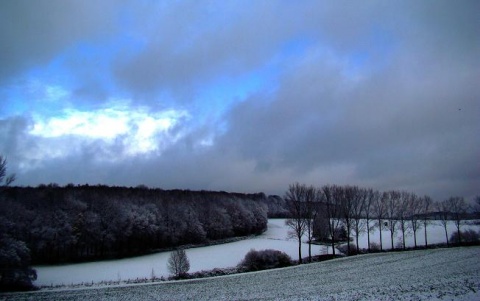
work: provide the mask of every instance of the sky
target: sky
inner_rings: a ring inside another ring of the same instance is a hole
[[[480,1],[460,1],[274,1],[122,1],[20,0],[0,2],[0,154],[7,158],[9,172],[17,174],[16,185],[69,184],[144,185],[166,189],[220,190],[240,192],[261,192],[283,195],[290,184],[297,182],[320,187],[326,184],[355,185],[383,190],[405,190],[442,200],[452,196],[462,196],[469,200],[480,193]]]

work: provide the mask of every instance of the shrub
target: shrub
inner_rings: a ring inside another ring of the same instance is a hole
[[[380,244],[375,242],[371,242],[370,245],[370,251],[373,252],[379,252],[380,250]]]
[[[356,245],[352,243],[350,245],[350,252],[348,252],[348,245],[346,244],[341,245],[336,248],[342,253],[348,256],[352,255],[356,255],[358,254],[356,249]]]
[[[480,240],[480,233],[477,232],[471,229],[464,231],[460,231],[461,241],[461,243],[470,244],[478,243]],[[453,243],[458,243],[459,241],[458,232],[456,231],[451,234],[450,238],[450,242]]]
[[[255,271],[267,269],[284,267],[292,265],[292,260],[289,255],[283,252],[276,250],[269,249],[258,251],[253,249],[248,252],[243,260],[238,264],[238,268],[242,270],[249,271]]]

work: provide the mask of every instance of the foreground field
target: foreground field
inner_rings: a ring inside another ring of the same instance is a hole
[[[320,263],[311,264],[282,269],[205,279],[118,287],[25,293],[0,295],[0,300],[173,300],[383,300],[480,300],[480,247],[441,249],[376,254],[348,257]]]

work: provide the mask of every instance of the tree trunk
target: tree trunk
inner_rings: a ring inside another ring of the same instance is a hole
[[[299,238],[298,254],[299,252],[299,263],[302,264],[302,260],[301,245],[301,241]]]
[[[308,251],[309,253],[309,260],[310,264],[312,262],[311,247],[311,238],[308,243],[309,247]]]
[[[356,251],[357,255],[359,252],[359,245],[358,241],[359,243],[359,237],[358,230],[357,228],[356,237]]]
[[[370,234],[369,219],[366,220],[367,224],[367,242],[368,246],[367,247],[369,253],[370,251]]]
[[[428,223],[424,222],[424,228],[425,244],[425,248],[428,248],[427,233],[427,224]]]
[[[457,228],[458,240],[458,244],[460,247],[461,243],[461,235],[460,226],[458,223]]]
[[[348,252],[347,256],[350,256],[351,251],[350,244],[350,239],[351,227],[349,223],[347,223],[347,254]]]
[[[414,236],[414,246],[416,250],[417,247],[417,241],[416,230],[415,228],[413,232]]]
[[[380,219],[379,221],[379,226],[380,242],[380,251],[383,251],[382,233],[382,224]]]
[[[446,238],[447,248],[449,246],[449,242],[447,229],[447,225],[445,224],[444,226]]]

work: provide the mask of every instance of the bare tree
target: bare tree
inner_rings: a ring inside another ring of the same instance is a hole
[[[421,222],[419,218],[421,213],[422,213],[423,207],[422,198],[420,198],[416,195],[413,193],[411,193],[408,205],[408,216],[410,220],[410,225],[413,233],[414,239],[414,245],[416,249],[417,247],[417,232],[421,227]]]
[[[12,175],[7,176],[7,159],[0,155],[0,185],[7,186],[8,186],[15,181],[16,177],[15,174],[10,174]]]
[[[478,195],[474,198],[474,202],[473,209],[476,215],[476,218],[480,218],[480,195]]]
[[[397,231],[398,216],[399,206],[399,201],[401,197],[401,193],[397,191],[391,191],[384,193],[385,201],[385,215],[388,221],[387,227],[390,232],[391,242],[391,249],[394,250],[394,237]]]
[[[425,241],[425,248],[429,247],[428,246],[427,233],[427,227],[429,223],[430,219],[429,218],[429,214],[432,207],[433,201],[429,196],[424,196],[421,200],[422,208],[423,222]]]
[[[308,186],[305,191],[305,208],[304,217],[306,227],[306,231],[308,246],[308,250],[309,262],[312,262],[312,254],[311,249],[312,243],[314,236],[314,222],[318,214],[319,210],[319,206],[322,195],[318,193],[318,190],[312,186]]]
[[[383,219],[385,219],[386,215],[386,208],[387,210],[386,203],[388,198],[388,194],[387,192],[383,192],[378,198],[374,200],[374,213],[376,217],[378,226],[379,228],[380,250],[383,251],[382,232],[382,227],[384,222]]]
[[[313,224],[314,229],[313,230],[313,234],[316,240],[318,241],[325,242],[329,242],[330,238],[329,225],[330,222],[327,216],[327,214],[324,203],[326,202],[322,201],[320,205],[319,203],[320,210],[318,210],[316,217]],[[318,193],[322,195],[322,192],[319,188]],[[327,255],[328,253],[328,247],[327,249]]]
[[[305,213],[305,202],[307,191],[307,187],[298,183],[290,185],[285,195],[285,198],[288,210],[290,214],[290,218],[286,220],[285,224],[291,229],[290,236],[295,238],[298,242],[298,246],[299,262],[302,263],[302,255],[301,250],[302,238],[307,230],[308,225],[306,224]]]
[[[325,199],[325,211],[328,222],[328,229],[333,255],[335,255],[335,245],[337,233],[339,228],[340,228],[341,222],[340,216],[341,212],[341,205],[343,190],[341,187],[334,185],[326,185],[321,188],[324,201]]]
[[[450,197],[446,202],[452,217],[457,230],[458,238],[458,243],[460,246],[461,242],[461,231],[460,229],[466,214],[467,210],[467,205],[463,197]]]
[[[352,229],[353,217],[353,205],[356,193],[358,189],[357,187],[349,186],[342,187],[340,186],[337,188],[342,190],[341,197],[340,199],[341,203],[342,220],[346,228],[347,236],[347,255],[351,254],[350,242],[350,238]]]
[[[370,252],[370,233],[372,230],[370,221],[372,216],[372,213],[374,213],[374,205],[376,201],[380,198],[380,195],[378,191],[374,191],[372,188],[366,190],[366,194],[364,211],[366,227],[367,235],[368,248],[368,252]]]
[[[359,235],[364,232],[365,232],[366,228],[366,221],[364,218],[366,204],[367,194],[367,190],[365,189],[354,186],[352,190],[353,199],[351,205],[351,212],[353,223],[352,229],[355,235],[356,245],[356,252],[358,255],[359,249]]]
[[[398,200],[397,213],[399,226],[402,233],[402,246],[405,251],[406,248],[405,239],[408,234],[408,232],[410,229],[408,222],[408,215],[410,214],[409,210],[410,200],[412,196],[412,194],[408,192],[404,191],[400,192],[400,196]]]
[[[175,276],[177,278],[179,278],[185,276],[188,272],[190,268],[190,265],[189,260],[184,249],[179,249],[172,251],[168,260],[167,265],[169,272]]]
[[[448,229],[448,223],[450,216],[448,202],[446,201],[441,201],[443,202],[439,202],[435,203],[435,206],[438,212],[440,218],[440,222],[444,228],[446,239],[447,246],[449,246]]]

